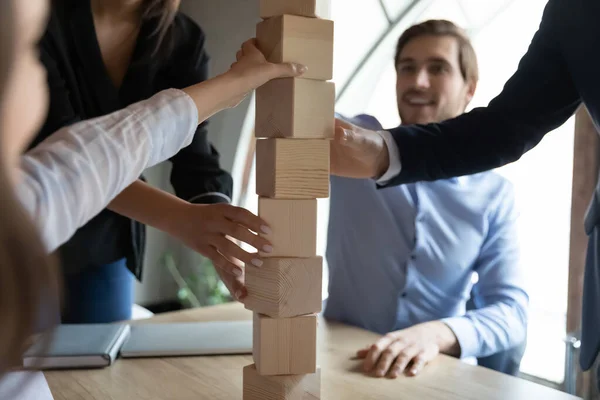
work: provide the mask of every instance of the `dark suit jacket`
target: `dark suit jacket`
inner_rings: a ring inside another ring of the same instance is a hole
[[[199,26],[181,13],[176,16],[166,43],[173,46],[163,46],[161,52],[155,53],[157,20],[146,20],[140,29],[131,64],[120,88],[116,88],[107,74],[97,41],[89,0],[58,0],[53,2],[51,18],[46,32],[41,41],[41,59],[48,72],[48,80],[50,91],[50,107],[47,119],[33,146],[63,126],[79,121],[107,114],[148,98],[160,91],[169,88],[181,88],[206,80],[208,76],[208,57],[205,50],[205,36]],[[104,210],[76,233],[60,250],[63,268],[66,273],[76,272],[92,265],[101,265],[127,257],[127,266],[137,277],[141,278],[144,246],[144,226],[108,210]],[[177,195],[186,200],[204,203],[227,202],[232,190],[232,177],[219,166],[219,155],[207,140],[207,126],[205,122],[199,126],[191,144],[172,158],[171,182]]]
[[[600,122],[600,15],[600,0],[549,0],[541,24],[516,72],[506,84],[501,94],[491,101],[488,107],[476,109],[459,117],[442,123],[422,126],[404,126],[390,130],[398,146],[402,167],[400,174],[390,181],[389,186],[421,180],[434,180],[475,173],[504,165],[518,159],[526,152],[538,144],[545,134],[563,124],[574,112],[582,102],[586,105],[596,125]],[[591,367],[600,347],[600,275],[599,248],[589,254],[585,280],[581,357],[581,364],[584,369]],[[600,216],[600,185],[586,217],[586,228],[589,234],[597,227]],[[600,246],[599,242],[590,246]]]

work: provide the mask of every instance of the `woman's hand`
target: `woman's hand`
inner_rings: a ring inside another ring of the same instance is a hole
[[[198,124],[224,109],[235,107],[253,90],[272,79],[290,77],[297,77],[301,75],[308,69],[304,66],[296,63],[272,63],[267,61],[265,57],[257,47],[255,39],[251,39],[244,43],[236,56],[237,61],[233,63],[228,71],[213,78],[182,89],[186,93],[191,97],[195,104],[198,112]]]
[[[237,61],[232,64],[227,74],[234,76],[247,87],[242,96],[238,98],[233,106],[237,105],[251,91],[276,78],[295,77],[300,76],[306,72],[307,67],[297,63],[272,63],[267,61],[265,56],[257,47],[255,39],[250,39],[242,44],[241,49],[237,52],[236,57]]]
[[[257,234],[260,233],[269,233],[270,229],[264,221],[246,209],[226,204],[215,204],[205,205],[187,203],[171,215],[168,232],[180,240],[189,247],[210,259],[233,296],[239,301],[247,294],[244,285],[244,264],[251,264],[259,268],[263,263],[257,253],[249,253],[233,241],[247,244],[266,253],[272,252],[272,247],[269,241]]]

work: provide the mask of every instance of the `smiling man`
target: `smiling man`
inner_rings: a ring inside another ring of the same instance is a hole
[[[413,183],[378,191],[371,180],[348,179],[332,176],[329,229],[326,255],[329,266],[329,295],[323,313],[325,317],[359,326],[385,335],[377,342],[357,351],[357,356],[364,359],[364,370],[378,376],[396,377],[401,374],[415,375],[440,353],[468,359],[484,357],[522,347],[526,336],[528,297],[523,287],[523,277],[519,262],[519,245],[516,234],[516,213],[512,185],[493,171],[433,182]],[[424,124],[442,121],[462,114],[473,97],[478,79],[476,55],[466,33],[449,21],[431,20],[409,28],[399,39],[395,58],[398,110],[403,124]],[[376,118],[360,114],[349,122],[373,130],[382,130]],[[468,311],[466,305],[472,294],[475,308]],[[516,362],[517,367],[523,353],[519,350]],[[479,281],[473,286],[475,273]]]

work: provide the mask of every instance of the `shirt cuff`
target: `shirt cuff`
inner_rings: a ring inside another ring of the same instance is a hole
[[[387,170],[380,178],[376,180],[377,185],[386,185],[389,181],[400,173],[401,169],[401,164],[398,146],[389,131],[378,131],[377,133],[381,136],[386,144],[388,150],[389,160],[389,166]]]
[[[209,192],[195,196],[188,200],[189,203],[203,204],[231,203],[231,198],[223,193],[217,192]]]
[[[444,323],[451,329],[457,338],[461,351],[460,358],[462,359],[470,357],[477,357],[479,352],[479,335],[472,322],[468,318],[462,317],[452,317],[440,320]]]

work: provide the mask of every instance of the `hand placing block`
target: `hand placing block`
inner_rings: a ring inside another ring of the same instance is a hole
[[[264,20],[257,25],[256,36],[258,47],[268,60],[275,63],[288,62],[297,62],[305,65],[309,68],[301,77],[306,79],[331,80],[333,73],[333,53],[334,23],[330,20],[303,17],[291,15],[283,15]]]
[[[322,308],[322,258],[317,256],[312,258],[264,258],[264,263],[260,268],[248,266],[245,271],[245,284],[249,294],[244,300],[245,308],[274,318],[283,318],[292,317],[320,312]]]
[[[317,316],[313,315],[276,319],[254,312],[253,327],[253,356],[257,371],[261,375],[274,375],[307,374],[316,372],[317,334]]]
[[[272,234],[260,234],[273,244],[273,251],[269,253],[260,252],[260,257],[316,257],[317,209],[317,199],[296,200],[274,199],[259,197],[258,202],[258,216],[264,220],[272,229]]]
[[[270,81],[256,90],[255,136],[265,138],[333,138],[334,132],[334,125],[335,83],[296,78],[283,78]]]
[[[325,198],[329,196],[329,169],[330,141],[319,139],[304,139],[300,140],[278,139],[258,139],[256,145],[256,193],[260,196],[281,199],[308,199]]]
[[[243,374],[243,400],[318,400],[321,398],[320,393],[320,378],[321,372],[319,368],[315,373],[299,375],[275,376],[263,376],[259,375],[255,365],[253,364],[244,367]]]
[[[308,17],[314,17],[327,19],[331,19],[331,0],[261,0],[260,5],[260,16],[264,19],[287,14]]]

